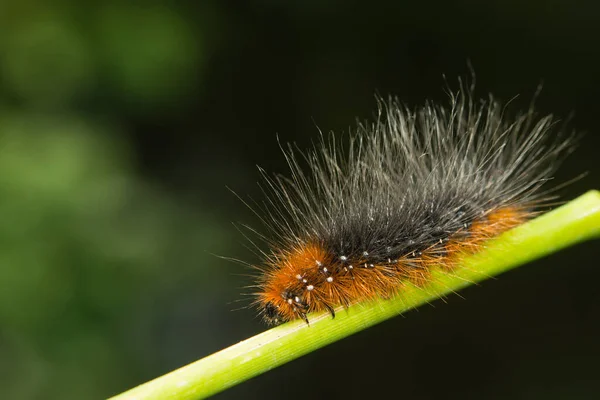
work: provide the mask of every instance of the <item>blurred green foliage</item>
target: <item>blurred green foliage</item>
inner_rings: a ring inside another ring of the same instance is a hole
[[[98,3],[24,1],[0,4],[0,221],[0,399],[80,399],[105,397],[150,375],[159,354],[145,356],[142,343],[151,346],[153,334],[139,335],[133,333],[151,326],[164,314],[148,312],[164,299],[172,297],[172,291],[189,273],[197,279],[192,283],[202,289],[202,276],[211,268],[197,269],[197,259],[206,257],[205,248],[219,250],[220,226],[211,215],[202,215],[175,201],[137,172],[135,154],[123,132],[118,107],[124,107],[132,113],[164,112],[166,106],[190,89],[202,69],[201,37],[176,8],[170,8],[157,2],[137,5],[114,1]],[[96,105],[113,101],[113,106],[99,113]]]
[[[131,379],[119,366],[135,364],[135,357],[128,348],[125,331],[132,326],[127,321],[139,314],[140,301],[168,295],[168,282],[177,277],[185,266],[175,250],[182,239],[176,220],[184,217],[190,225],[196,220],[134,176],[129,160],[127,147],[113,134],[99,131],[98,127],[76,118],[42,117],[15,111],[1,115],[0,160],[0,278],[2,285],[0,296],[0,399],[71,399],[94,398],[108,394],[107,390]],[[188,239],[206,243],[218,240],[218,228],[206,224],[211,219],[206,215],[196,231],[184,231]],[[167,270],[174,262],[179,266],[179,272]]]
[[[116,1],[80,3],[72,1],[52,2],[25,1],[11,4],[7,2],[0,4],[0,68],[4,93],[30,105],[56,108],[86,99],[90,101],[98,94],[120,99],[132,109],[147,112],[158,106],[165,107],[169,102],[193,88],[196,80],[201,74],[203,58],[203,35],[190,21],[182,17],[182,10],[158,1],[136,2],[129,3]]]
[[[161,97],[176,95],[194,87],[196,76],[200,74],[200,65],[202,53],[202,36],[194,34],[187,21],[166,6],[134,7],[119,3],[101,9],[97,18],[96,32],[104,69],[115,87],[133,102],[159,102]]]

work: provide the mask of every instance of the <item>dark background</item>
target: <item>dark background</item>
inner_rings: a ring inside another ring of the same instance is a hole
[[[574,114],[570,126],[586,133],[579,150],[556,175],[561,182],[587,171],[588,175],[562,191],[567,201],[600,184],[598,124],[600,77],[600,3],[563,0],[507,1],[273,1],[30,1],[0,3],[0,399],[91,399],[108,397],[266,329],[249,309],[231,311],[242,306],[246,269],[212,254],[256,260],[231,222],[258,223],[253,215],[227,188],[259,198],[257,164],[274,173],[287,171],[275,137],[306,147],[320,130],[347,131],[357,117],[367,118],[375,111],[375,93],[396,95],[411,107],[428,99],[445,101],[443,74],[451,85],[469,74],[468,59],[476,71],[478,96],[492,92],[501,100],[527,106],[539,83],[544,83],[537,109],[564,118]],[[600,399],[599,253],[596,244],[588,242],[463,291],[464,300],[456,296],[393,319],[217,395],[221,399],[258,398],[280,399],[331,398]]]

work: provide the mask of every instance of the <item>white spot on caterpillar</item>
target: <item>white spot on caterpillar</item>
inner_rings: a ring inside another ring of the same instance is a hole
[[[299,281],[300,280],[302,279],[302,276],[299,274],[297,274],[296,277]]]
[[[322,265],[321,261],[316,260],[315,262],[318,267],[321,267]]]
[[[366,251],[365,251],[361,254],[366,257],[367,256],[370,254]]]
[[[311,291],[315,288],[314,287],[313,285],[309,285],[305,288],[309,291]]]
[[[348,258],[346,256],[342,255],[340,258],[341,261],[346,261]]]
[[[325,280],[328,280],[326,281],[330,283],[333,282],[334,278],[333,280],[333,277],[329,276],[331,277],[329,277]]]
[[[294,298],[295,302],[300,302],[300,298],[297,296]]]
[[[289,299],[287,300],[288,304],[291,304],[289,305],[293,304],[293,300],[292,299]]]
[[[353,266],[351,265],[348,266],[349,269],[353,269]]]
[[[307,280],[306,279],[302,279],[303,284],[304,283],[307,283]]]
[[[328,269],[325,267],[324,266],[322,270],[324,270],[322,271],[326,273],[327,271],[328,273]]]

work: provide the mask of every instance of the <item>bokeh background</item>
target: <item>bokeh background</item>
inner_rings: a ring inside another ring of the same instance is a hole
[[[249,309],[241,309],[247,270],[216,255],[256,260],[232,222],[257,224],[253,214],[227,189],[260,199],[256,163],[272,173],[287,171],[275,137],[306,147],[320,129],[346,132],[356,118],[369,118],[375,110],[374,94],[394,94],[413,107],[427,99],[444,100],[444,73],[452,87],[458,76],[469,76],[468,59],[476,70],[478,94],[494,93],[498,98],[526,106],[541,82],[545,87],[537,102],[540,111],[566,118],[572,115],[571,126],[587,133],[576,156],[569,158],[557,178],[564,181],[587,171],[588,175],[562,191],[566,200],[599,186],[600,3],[565,0],[499,1],[259,1],[73,1],[0,0],[0,399],[98,399],[108,397],[266,329]],[[586,243],[470,289],[441,303],[414,311],[321,350],[216,396],[221,399],[389,398],[424,399],[587,399],[600,398],[599,244]]]

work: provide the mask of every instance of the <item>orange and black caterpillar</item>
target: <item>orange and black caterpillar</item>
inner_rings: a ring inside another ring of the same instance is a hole
[[[259,270],[255,303],[266,322],[273,324],[300,318],[308,323],[307,313],[326,310],[335,317],[335,309],[378,296],[386,298],[398,293],[406,285],[424,285],[429,281],[431,268],[438,266],[449,271],[453,269],[460,254],[476,252],[484,241],[528,220],[553,198],[539,188],[551,177],[559,161],[574,147],[570,136],[549,134],[555,124],[551,116],[538,117],[532,109],[511,118],[505,116],[506,109],[492,98],[475,102],[469,89],[451,93],[448,107],[430,103],[412,112],[396,100],[380,101],[379,113],[373,123],[359,123],[344,146],[333,134],[324,138],[309,152],[301,153],[289,146],[285,154],[291,169],[291,178],[264,175],[266,199],[258,211],[270,232],[269,249]]]

